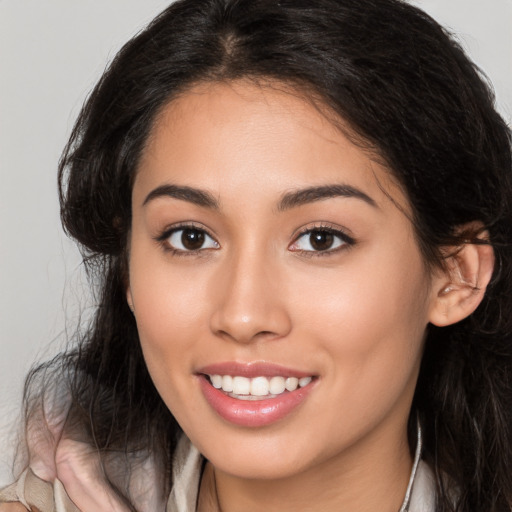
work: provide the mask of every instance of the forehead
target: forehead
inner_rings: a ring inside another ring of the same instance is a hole
[[[407,201],[387,167],[378,161],[368,150],[349,139],[346,134],[348,130],[341,119],[334,120],[334,115],[291,87],[280,83],[257,84],[248,81],[201,84],[192,88],[171,101],[163,108],[155,122],[139,165],[135,188],[147,190],[165,183],[174,183],[205,188],[222,197],[224,191],[246,188],[253,189],[264,187],[270,191],[344,182],[365,189],[384,199],[389,196],[407,210]]]

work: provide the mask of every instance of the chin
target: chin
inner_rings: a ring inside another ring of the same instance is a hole
[[[279,432],[274,429],[257,429],[253,431],[231,432],[227,434],[219,432],[215,433],[213,429],[207,439],[192,441],[215,468],[234,477],[246,479],[268,480],[285,479],[307,470],[309,466],[314,465],[316,459],[321,458],[321,454],[313,455],[314,445],[311,440],[319,437],[310,435],[306,437],[294,435],[284,429]],[[321,452],[320,446],[317,452]],[[308,445],[309,449],[305,450]]]

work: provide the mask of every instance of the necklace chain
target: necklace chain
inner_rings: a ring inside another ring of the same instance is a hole
[[[415,479],[418,467],[421,459],[422,449],[422,432],[421,427],[418,420],[417,427],[417,441],[414,461],[408,485],[404,499],[403,503],[398,512],[408,512],[412,493],[413,486]]]

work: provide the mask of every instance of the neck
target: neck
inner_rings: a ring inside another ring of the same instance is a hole
[[[381,512],[398,512],[404,499],[412,467],[412,460],[407,441],[405,426],[400,434],[391,439],[376,432],[362,440],[349,450],[337,455],[294,475],[272,480],[239,478],[215,468],[208,463],[203,479],[198,510],[202,512],[259,512],[263,511],[300,512],[321,510],[325,512],[373,512],[377,509]]]

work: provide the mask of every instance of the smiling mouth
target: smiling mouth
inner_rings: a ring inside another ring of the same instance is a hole
[[[242,427],[264,427],[279,422],[301,406],[316,386],[320,376],[270,363],[258,363],[248,364],[232,362],[226,362],[211,365],[204,367],[196,374],[199,378],[199,386],[206,401],[219,416],[231,424]]]
[[[314,378],[313,376],[300,377],[292,377],[274,376],[269,378],[264,376],[260,376],[252,378],[242,376],[222,375],[217,374],[211,375],[205,375],[213,387],[224,393],[228,396],[239,400],[252,401],[263,400],[277,398],[283,394],[293,392],[310,384]]]

